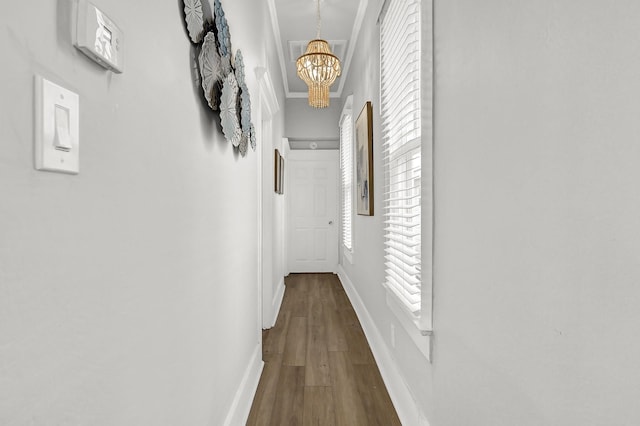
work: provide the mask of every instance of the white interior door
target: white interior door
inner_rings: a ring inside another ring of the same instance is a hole
[[[338,164],[338,152],[314,151],[306,153],[291,152],[287,175],[289,195],[289,231],[289,272],[336,272],[338,260],[338,188],[337,184]]]

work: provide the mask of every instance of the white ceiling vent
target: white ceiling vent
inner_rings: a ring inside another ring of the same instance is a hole
[[[309,40],[303,40],[299,41],[288,41],[290,60],[291,62],[295,63],[299,56],[305,53]],[[347,40],[327,40],[330,46],[332,53],[340,59],[340,61],[344,61],[344,58],[346,50]]]

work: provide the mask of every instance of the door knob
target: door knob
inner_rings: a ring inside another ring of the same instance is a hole
[[[328,224],[331,225],[333,224],[333,221],[329,221]]]

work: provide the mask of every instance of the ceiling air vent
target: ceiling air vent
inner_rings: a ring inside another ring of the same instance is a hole
[[[290,60],[291,62],[295,63],[299,56],[305,53],[307,45],[310,40],[302,40],[300,41],[288,41]],[[344,55],[346,51],[347,40],[327,40],[333,54],[338,57],[342,61],[344,61]]]

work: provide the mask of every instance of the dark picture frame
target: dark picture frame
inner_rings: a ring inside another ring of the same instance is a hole
[[[285,167],[285,160],[283,156],[281,156],[280,159],[280,165],[279,169],[280,177],[280,189],[279,194],[284,194],[285,179],[285,171],[284,173]]]
[[[357,215],[374,216],[373,155],[373,130],[372,105],[371,101],[367,101],[364,106],[357,119],[355,127],[356,145],[356,165]]]
[[[281,178],[282,178],[280,170],[281,164],[281,156],[278,149],[275,149],[274,158],[274,190],[277,194],[281,194]]]

